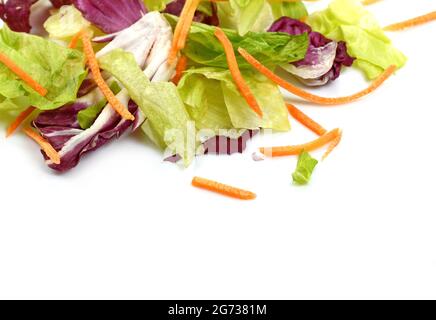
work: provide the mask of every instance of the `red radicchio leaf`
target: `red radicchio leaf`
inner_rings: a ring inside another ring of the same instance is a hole
[[[99,88],[91,89],[95,84],[89,79],[83,83],[77,101],[56,110],[42,112],[33,123],[43,137],[47,139],[59,153],[61,157],[61,165],[55,165],[50,161],[46,161],[50,168],[62,172],[68,171],[76,166],[84,155],[99,148],[112,140],[134,131],[145,121],[145,117],[138,107],[129,97],[127,90],[123,89],[117,94],[117,98],[123,105],[127,105],[129,110],[135,117],[135,121],[128,121],[121,118],[110,105],[106,105],[88,129],[81,129],[78,119],[79,112],[99,103],[104,98]],[[97,53],[97,57],[117,48],[121,48],[133,54],[138,65],[144,68],[144,73],[153,81],[169,81],[174,70],[165,61],[171,46],[172,34],[170,25],[159,13],[151,12],[143,17],[133,25],[119,33],[111,43]]]
[[[79,124],[78,119],[78,113],[90,106],[83,103],[76,103],[68,105],[56,110],[42,112],[33,122],[34,127],[38,129],[41,134],[61,155],[61,162],[59,165],[49,162],[49,167],[60,172],[65,172],[75,167],[83,156],[88,153],[94,151],[111,141],[119,138],[123,135],[135,131],[145,120],[137,105],[131,99],[128,104],[128,109],[136,117],[134,122],[122,119],[109,105],[105,107],[91,127],[87,129],[82,129]],[[44,153],[44,158],[48,159]]]
[[[211,2],[212,8],[212,16],[209,16],[204,13],[200,11],[196,11],[194,18],[194,21],[206,24],[211,25],[217,26],[219,23],[216,4],[212,3]],[[168,13],[176,16],[180,16],[181,13],[185,4],[186,0],[176,0],[168,4],[164,11],[166,13]]]
[[[29,33],[31,29],[30,20],[31,6],[38,0],[0,0],[0,18],[8,25],[11,30],[18,32],[25,32]]]
[[[317,32],[313,32],[311,27],[303,22],[287,17],[283,17],[274,22],[268,31],[271,32],[284,32],[293,35],[300,35],[307,32],[309,35],[310,42],[307,54],[303,60],[292,63],[295,67],[306,67],[315,66],[322,61],[326,62],[319,54],[330,54],[329,46],[333,41],[327,38],[323,35]],[[324,74],[315,79],[301,79],[305,83],[309,85],[323,85],[338,78],[341,72],[342,66],[351,66],[355,59],[348,54],[346,43],[342,41],[337,43],[335,57],[330,69]]]
[[[50,1],[55,8],[59,8],[65,5],[71,5],[73,2],[73,0],[50,0]]]
[[[140,19],[146,12],[144,4],[142,0],[73,0],[75,7],[82,12],[83,16],[88,20],[106,33],[111,34],[120,31],[129,27]]]

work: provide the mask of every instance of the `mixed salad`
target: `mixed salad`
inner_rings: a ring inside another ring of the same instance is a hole
[[[406,64],[407,58],[393,44],[386,33],[436,19],[436,12],[383,28],[365,6],[377,1],[332,0],[323,11],[309,13],[303,1],[255,0],[50,0],[0,0],[0,18],[5,22],[0,31],[0,121],[8,122],[7,137],[20,129],[39,144],[47,165],[56,171],[65,172],[77,166],[86,154],[122,136],[141,130],[156,145],[163,150],[166,160],[189,166],[196,156],[209,153],[228,154],[244,152],[247,142],[260,130],[290,131],[290,115],[316,134],[318,138],[302,145],[260,148],[255,160],[268,156],[299,156],[299,161],[293,179],[296,184],[307,184],[318,162],[309,152],[327,146],[324,158],[341,142],[341,129],[327,130],[284,99],[281,89],[313,103],[324,105],[345,104],[361,98],[378,88],[396,71]],[[311,87],[326,86],[339,79],[346,68],[360,69],[371,83],[366,89],[353,95],[339,98],[326,98],[309,93]],[[255,198],[253,193],[198,177],[192,182],[196,186],[244,199]],[[291,82],[284,79],[285,74],[295,80]]]

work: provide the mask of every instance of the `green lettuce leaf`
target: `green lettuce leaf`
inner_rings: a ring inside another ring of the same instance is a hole
[[[278,1],[274,2],[270,2],[270,4],[275,21],[276,20],[284,16],[286,16],[295,19],[301,19],[308,16],[308,12],[306,8],[306,7],[302,1],[296,2],[281,2]]]
[[[300,19],[309,15],[305,6],[301,1],[295,2],[287,2],[260,0],[230,0],[226,2],[217,3],[218,9],[218,14],[221,27],[236,30],[238,31],[239,35],[244,36],[250,31],[257,32],[265,31],[272,25],[274,21],[284,16],[287,16],[296,19]]]
[[[408,59],[399,50],[395,48],[390,40],[386,35],[373,15],[366,10],[358,0],[333,0],[327,9],[323,11],[315,13],[309,16],[308,22],[314,30],[321,33],[327,37],[339,41],[346,41],[349,54],[356,58],[355,66],[363,70],[369,79],[373,79],[377,77],[391,65],[395,65],[399,68],[403,67]]]
[[[87,73],[84,67],[84,58],[81,52],[63,47],[51,41],[35,36],[23,33],[17,33],[12,31],[5,25],[0,31],[0,52],[6,55],[35,80],[49,91],[45,97],[41,96],[20,79],[4,65],[0,63],[0,110],[22,110],[30,105],[42,110],[46,110],[55,109],[70,102],[76,100],[77,93],[80,86]]]
[[[272,22],[272,18],[268,11],[268,6],[266,0],[230,0],[229,3],[224,3],[218,4],[218,15],[220,19],[220,22],[224,28],[229,27],[237,30],[242,37],[249,31],[263,31],[270,26]]]
[[[164,10],[167,4],[173,1],[174,0],[144,0],[144,3],[146,7],[149,11],[160,11]]]
[[[79,111],[77,117],[79,124],[82,129],[86,129],[90,128],[97,118],[100,113],[107,104],[107,99],[103,98],[102,100],[95,104],[83,110]],[[115,80],[111,80],[111,83],[108,83],[112,91],[115,95],[119,93],[121,89],[119,85]]]
[[[101,101],[96,104],[85,109],[80,111],[77,116],[78,121],[80,126],[82,129],[86,129],[90,128],[100,113],[106,105],[107,104],[107,100],[106,99],[102,99]]]
[[[195,121],[197,130],[208,129],[212,130],[216,133],[221,129],[230,129],[234,128],[229,115],[221,87],[220,80],[216,80],[212,78],[207,78],[200,69],[195,70],[191,69],[181,80],[178,87],[180,95],[184,102],[191,117]]]
[[[49,33],[49,37],[51,38],[64,40],[72,37],[82,30],[86,29],[91,26],[91,23],[85,19],[80,11],[71,5],[72,6],[62,6],[59,11],[51,16],[45,21],[44,26],[45,30]]]
[[[244,48],[257,59],[265,65],[274,67],[280,65],[301,60],[305,57],[308,47],[308,38],[307,34],[297,36],[293,36],[284,33],[262,32],[249,32],[243,37],[239,35],[236,31],[225,29],[224,31],[234,46],[235,50],[240,47]],[[215,28],[201,23],[194,23],[191,28],[188,42],[184,52],[193,62],[205,66],[223,68],[228,68],[225,54],[222,45],[214,35]],[[238,63],[241,69],[252,69],[252,67],[237,53]],[[167,18],[174,27],[177,22],[177,17],[166,15]]]
[[[278,131],[288,131],[290,128],[287,111],[283,97],[276,85],[263,76],[255,72],[249,71],[244,71],[243,76],[260,105],[264,115],[261,120],[255,112],[251,110],[244,98],[240,94],[228,70],[215,68],[194,68],[187,71],[179,84],[179,92],[186,105],[191,116],[196,121],[197,129],[225,129],[229,128],[246,129],[256,129],[260,128],[271,129]]]
[[[313,172],[318,163],[317,159],[312,158],[310,154],[305,151],[303,151],[300,155],[298,160],[297,167],[295,171],[292,176],[294,184],[301,185],[307,185],[310,181]]]
[[[146,117],[147,121],[144,130],[159,147],[164,148],[169,148],[172,154],[179,154],[183,159],[185,165],[189,165],[195,154],[195,127],[193,132],[194,141],[189,141],[192,139],[191,124],[191,120],[183,102],[179,95],[177,88],[173,83],[167,82],[150,82],[138,66],[133,55],[118,48],[99,59],[101,68],[113,75],[125,88],[128,92],[133,101],[135,101]]]

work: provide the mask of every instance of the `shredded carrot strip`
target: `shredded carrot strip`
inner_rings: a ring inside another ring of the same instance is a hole
[[[73,49],[77,47],[78,43],[85,31],[83,30],[81,30],[75,35],[74,36],[71,40],[68,46],[68,48]]]
[[[172,82],[177,85],[178,85],[179,81],[180,81],[187,66],[188,60],[186,56],[182,56],[179,60],[176,67],[176,73],[172,79]]]
[[[42,96],[46,96],[48,92],[47,91],[47,90],[36,81],[28,74],[18,66],[8,57],[4,54],[0,52],[0,62],[4,64],[7,67],[14,73],[22,80],[26,83],[39,94]]]
[[[301,111],[293,105],[291,104],[287,104],[287,106],[288,110],[292,117],[319,136],[321,136],[328,132],[327,131],[327,130],[323,128],[323,127]]]
[[[238,88],[241,94],[245,99],[252,110],[261,118],[263,117],[262,111],[259,105],[249,87],[245,81],[240,71],[236,58],[232,44],[222,29],[217,27],[215,31],[215,35],[223,46],[227,59],[229,69],[234,81]]]
[[[35,109],[35,107],[29,107],[18,115],[16,119],[11,123],[7,129],[6,133],[6,137],[8,137],[12,135],[18,128],[27,118]]]
[[[37,133],[34,131],[29,127],[23,130],[27,135],[37,143],[39,144],[41,148],[46,154],[49,158],[54,164],[60,164],[61,162],[61,158],[58,152],[54,149],[50,143]]]
[[[297,155],[304,151],[309,152],[320,148],[336,139],[340,134],[340,129],[335,129],[328,132],[322,136],[315,140],[305,144],[293,146],[272,147],[268,148],[260,148],[260,152],[266,156],[276,157]]]
[[[99,87],[101,91],[115,111],[120,114],[121,117],[127,120],[134,120],[134,117],[122,103],[118,100],[109,87],[102,76],[100,70],[89,36],[84,33],[81,36],[81,38],[83,43],[84,51],[87,61],[89,68],[90,68],[97,86]]]
[[[188,8],[188,9],[185,22],[182,27],[178,41],[177,47],[178,46],[179,51],[185,48],[187,37],[188,39],[190,29],[195,15],[195,13],[199,5],[201,0],[193,0]]]
[[[433,11],[433,12],[414,18],[401,22],[390,25],[385,27],[384,30],[389,31],[398,31],[406,29],[412,27],[420,25],[436,20],[436,11]]]
[[[192,186],[199,188],[224,195],[242,200],[252,200],[256,198],[256,194],[248,191],[231,186],[227,185],[214,181],[199,177],[194,177],[192,181]]]
[[[391,66],[367,88],[355,94],[349,96],[336,98],[331,98],[321,97],[307,92],[289,83],[273,73],[273,72],[263,65],[245,50],[241,48],[237,49],[243,57],[256,69],[278,85],[297,96],[314,103],[322,105],[337,105],[349,103],[357,100],[371,93],[381,86],[396,70],[396,66]]]
[[[324,161],[334,150],[340,143],[342,139],[342,131],[340,131],[338,135],[330,144],[327,150],[324,154],[322,158],[322,161]]]
[[[183,27],[184,22],[186,19],[186,15],[190,5],[191,0],[186,0],[185,3],[174,31],[173,40],[171,49],[169,53],[168,64],[172,65],[176,59],[179,50],[178,49],[178,40],[180,36],[181,31]]]
[[[184,48],[187,40],[192,22],[196,11],[198,6],[199,6],[200,0],[187,0],[184,6],[175,29],[174,34],[172,45],[169,55],[168,60],[168,65],[174,65],[175,61],[180,50]]]

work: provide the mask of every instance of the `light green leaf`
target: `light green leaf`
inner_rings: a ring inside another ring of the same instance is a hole
[[[234,11],[238,21],[237,29],[239,33],[239,35],[243,36],[250,31],[254,31],[253,27],[256,23],[266,3],[266,0],[252,0],[248,1],[244,0],[245,1],[239,0],[230,0],[229,3]],[[260,31],[266,31],[264,30],[257,30]]]
[[[234,128],[228,112],[219,80],[211,79],[207,78],[200,70],[192,70],[183,77],[178,86],[179,92],[184,102],[191,117],[195,121],[197,130],[208,129],[212,130],[216,132],[221,129],[230,129]]]
[[[79,111],[77,117],[79,124],[82,129],[87,129],[91,127],[100,113],[106,105],[107,101],[104,97],[103,99],[94,105],[91,106],[83,110]],[[116,81],[112,81],[110,85],[111,91],[116,95],[122,90]]]
[[[309,43],[307,34],[297,36],[293,36],[284,33],[262,32],[249,32],[242,38],[236,31],[224,29],[224,31],[232,43],[235,50],[240,47],[244,48],[257,59],[265,65],[270,66],[275,66],[285,64],[303,59],[305,57]],[[205,66],[224,68],[228,68],[226,57],[222,45],[214,35],[215,27],[210,26],[198,23],[194,23],[191,28],[188,42],[184,52],[193,62]],[[237,53],[238,64],[241,69],[248,69],[252,70],[252,67]],[[178,18],[167,14],[167,18],[174,27]]]
[[[44,24],[44,27],[49,34],[50,37],[56,39],[67,39],[72,37],[82,30],[87,28],[92,24],[83,17],[81,12],[71,5],[72,6],[62,6],[59,11],[48,18]]]
[[[81,52],[63,47],[51,41],[35,36],[23,33],[12,32],[6,25],[0,31],[0,52],[7,56],[36,81],[49,91],[44,98],[36,92],[25,83],[3,64],[0,64],[0,110],[8,110],[14,109],[21,110],[29,106],[34,106],[39,109],[44,110],[54,109],[64,105],[75,100],[80,86],[87,73],[84,67],[84,58]]]
[[[301,185],[307,185],[310,181],[313,172],[318,163],[317,159],[312,158],[310,154],[305,151],[303,151],[300,155],[298,160],[297,167],[295,171],[292,176],[294,184]]]
[[[280,18],[285,16],[288,17],[295,19],[301,19],[308,16],[308,12],[305,6],[302,1],[296,2],[285,2],[271,1],[270,4],[275,21],[276,20]]]
[[[163,148],[169,147],[174,154],[178,154],[183,158],[185,165],[189,165],[195,155],[195,130],[193,134],[194,140],[191,146],[190,118],[180,97],[175,84],[168,82],[150,82],[138,66],[133,55],[118,48],[99,59],[101,68],[112,74],[125,88],[147,118],[146,132],[150,134],[153,141]]]
[[[149,11],[160,11],[164,10],[167,4],[173,1],[174,0],[144,0],[144,3],[146,7]]]
[[[333,0],[326,10],[310,15],[308,22],[314,30],[321,33],[327,37],[339,41],[346,41],[349,54],[357,59],[355,66],[363,70],[369,79],[373,79],[377,77],[391,65],[395,65],[399,68],[403,67],[408,59],[402,53],[394,47],[390,40],[386,35],[373,15],[365,9],[359,1],[353,0]]]
[[[263,76],[255,72],[249,71],[243,72],[243,76],[258,102],[264,114],[262,119],[251,109],[236,87],[229,71],[224,69],[214,68],[189,69],[179,85],[179,90],[184,100],[193,119],[199,124],[199,128],[217,129],[221,128],[252,129],[264,128],[280,131],[288,131],[290,128],[287,111],[283,97],[276,85]]]

